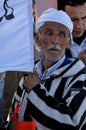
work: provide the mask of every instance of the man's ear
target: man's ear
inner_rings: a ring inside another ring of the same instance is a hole
[[[38,33],[36,33],[34,34],[35,40],[37,45],[40,46],[41,44],[40,38]]]

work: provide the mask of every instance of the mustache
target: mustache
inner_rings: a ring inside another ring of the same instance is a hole
[[[60,51],[61,51],[61,49],[58,45],[54,44],[52,45],[50,45],[47,50],[52,49],[56,49]]]

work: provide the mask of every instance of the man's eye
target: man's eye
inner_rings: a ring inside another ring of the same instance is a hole
[[[48,35],[52,35],[52,31],[51,30],[47,30],[46,33]]]
[[[72,22],[78,21],[78,18],[71,18]]]
[[[81,18],[83,19],[81,20],[86,20],[86,16],[85,16]]]
[[[61,37],[66,37],[66,33],[64,31],[60,31],[58,35]]]

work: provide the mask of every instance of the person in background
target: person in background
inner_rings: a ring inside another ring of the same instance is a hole
[[[38,14],[36,5],[36,1],[34,0],[33,1],[33,13],[34,21],[35,23],[38,18]]]
[[[1,126],[4,120],[3,118],[4,110],[4,91],[5,77],[6,73],[5,72],[1,72],[3,73],[0,73],[0,126]]]
[[[34,27],[35,25],[36,20],[37,22],[38,17],[38,13],[36,4],[36,0],[33,0],[33,14],[34,22]],[[41,54],[37,47],[36,48],[35,42],[35,38],[34,40],[34,60],[35,62],[39,60],[41,56]]]
[[[37,20],[35,26],[35,37],[36,43],[39,48],[41,51],[42,55],[40,59],[35,65],[34,71],[26,73],[19,83],[18,89],[17,90],[14,94],[12,102],[11,110],[9,115],[11,115],[13,110],[17,106],[15,105],[21,101],[22,101],[20,109],[18,113],[18,119],[22,121],[22,120],[27,121],[30,113],[35,120],[36,120],[37,126],[37,130],[58,130],[62,129],[75,130],[86,130],[86,68],[83,62],[80,60],[72,58],[68,58],[65,54],[65,50],[71,46],[72,42],[72,36],[73,24],[70,18],[67,14],[66,12],[57,10],[58,9],[53,8],[49,8],[43,12]],[[24,99],[23,94],[26,95]],[[23,93],[26,92],[26,94]]]
[[[67,53],[67,56],[77,58],[77,57],[82,60],[85,64],[86,66],[86,0],[58,0],[58,10],[64,10],[70,17],[72,21],[74,26],[73,29],[73,39],[74,43],[72,45],[71,43],[70,49],[68,49],[66,53]]]

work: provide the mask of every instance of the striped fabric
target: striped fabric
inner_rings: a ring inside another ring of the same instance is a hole
[[[10,107],[9,117],[10,116],[12,111],[18,102],[22,102],[22,112],[20,109],[19,115],[19,119],[24,120],[28,120],[29,111],[32,115],[32,117],[36,119],[37,123],[37,130],[58,130],[62,129],[75,130],[86,130],[86,69],[83,63],[79,60],[76,60],[74,61],[68,65],[65,65],[65,66],[58,69],[54,72],[52,73],[50,77],[49,76],[43,81],[40,82],[42,83],[34,87],[32,91],[29,91],[31,92],[27,94],[24,90],[23,87],[23,82],[24,78],[22,78],[19,84],[19,86],[13,97],[11,109]],[[25,99],[26,97],[26,101]],[[22,114],[22,118],[21,116]]]

